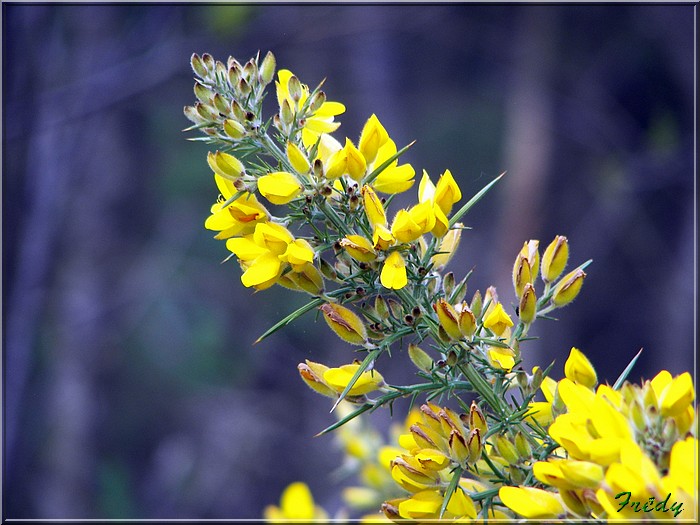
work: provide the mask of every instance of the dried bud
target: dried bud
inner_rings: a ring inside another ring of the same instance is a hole
[[[467,443],[468,452],[467,463],[472,464],[476,463],[480,458],[483,444],[482,443],[481,433],[478,427],[471,430]]]
[[[337,274],[335,270],[328,262],[323,259],[320,259],[320,270],[324,277],[329,280],[334,281],[337,279]]]
[[[580,291],[584,280],[587,274],[581,269],[577,269],[564,276],[554,289],[552,297],[552,301],[558,308],[569,304],[576,298]]]
[[[462,302],[455,308],[459,315],[458,323],[461,334],[468,338],[472,337],[476,330],[476,319],[474,313],[469,308],[466,302]]]
[[[542,279],[546,282],[551,282],[555,280],[560,276],[564,269],[568,260],[569,250],[567,238],[563,236],[557,235],[553,241],[548,246],[543,254],[541,263]]]
[[[353,312],[347,308],[338,304],[332,303],[326,303],[320,307],[328,326],[342,339],[352,344],[359,345],[364,345],[367,341],[367,335],[365,327],[360,318]]]
[[[275,72],[276,66],[276,60],[272,52],[268,51],[261,65],[259,74],[260,80],[263,86],[267,85],[273,80]]]
[[[449,298],[454,290],[456,281],[453,272],[448,272],[443,279],[443,290],[445,297]]]

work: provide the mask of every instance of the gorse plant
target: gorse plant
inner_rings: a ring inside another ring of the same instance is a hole
[[[565,236],[556,236],[540,255],[540,241],[528,239],[514,259],[512,300],[502,301],[494,286],[466,297],[469,274],[458,277],[444,269],[461,242],[463,217],[504,175],[496,177],[468,200],[448,169],[435,179],[423,170],[414,206],[392,211],[393,196],[415,188],[415,168],[399,160],[410,144],[399,149],[376,115],[369,116],[357,140],[333,138],[345,105],[328,100],[320,85],[312,90],[288,70],[276,71],[275,57],[269,52],[261,62],[258,56],[243,64],[230,57],[225,65],[208,54],[191,56],[197,102],[184,113],[204,136],[193,138],[213,146],[207,157],[219,194],[205,223],[240,265],[242,285],[261,291],[276,284],[311,295],[310,301],[259,336],[264,339],[308,312],[318,310],[329,328],[361,355],[351,363],[341,357],[335,367],[306,360],[297,367],[302,380],[315,391],[329,398],[339,417],[320,434],[335,431],[363,485],[342,492],[348,507],[367,513],[365,520],[560,518],[590,519],[692,517],[697,499],[695,469],[697,449],[693,380],[688,372],[675,378],[665,371],[638,386],[627,381],[634,359],[613,386],[599,385],[595,370],[583,353],[573,347],[565,365],[565,378],[555,382],[541,366],[526,372],[521,365],[521,352],[533,323],[576,299],[582,287],[590,260],[567,272],[569,245]],[[266,518],[326,518],[326,512],[315,505],[306,484],[297,482],[284,491],[280,507],[267,507]],[[388,442],[358,416],[388,406],[401,397],[411,399],[411,411]],[[379,372],[394,347],[407,344],[407,354],[417,369],[417,382],[409,385],[392,385]],[[262,114],[266,88],[275,80],[277,111],[271,118]]]

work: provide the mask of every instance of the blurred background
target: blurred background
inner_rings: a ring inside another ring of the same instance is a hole
[[[278,287],[255,295],[241,285],[235,263],[220,264],[227,251],[202,225],[217,194],[203,144],[186,141],[183,107],[194,102],[189,55],[206,52],[223,61],[231,54],[243,62],[258,52],[274,51],[279,66],[289,68],[311,87],[326,77],[325,92],[348,107],[337,136],[357,139],[364,121],[375,112],[400,147],[417,138],[404,160],[436,177],[449,167],[461,186],[466,199],[504,170],[509,174],[469,213],[459,253],[449,266],[459,277],[474,267],[469,294],[495,283],[505,304],[512,302],[511,267],[525,239],[540,239],[542,250],[557,233],[569,237],[571,267],[593,258],[581,296],[558,314],[560,321],[538,321],[523,352],[527,367],[555,361],[554,377],[561,377],[570,347],[577,346],[591,358],[602,380],[613,382],[640,348],[645,348],[631,379],[650,378],[662,367],[676,374],[694,367],[694,5],[384,5],[36,5],[3,3],[3,270],[4,518],[257,518],[290,481],[306,480],[319,503],[332,513],[341,504],[333,472],[342,458],[331,436],[311,437],[333,421],[328,401],[304,387],[295,366],[306,358],[337,366],[355,357],[313,314],[255,346],[251,344],[269,326],[307,301],[307,297]],[[378,365],[389,382],[406,383],[414,377],[401,349]]]

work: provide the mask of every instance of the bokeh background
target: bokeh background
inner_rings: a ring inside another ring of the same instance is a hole
[[[327,400],[310,392],[297,377],[296,364],[307,358],[336,365],[350,361],[354,354],[311,315],[254,347],[251,343],[270,325],[308,300],[283,288],[255,294],[241,286],[236,264],[220,264],[226,250],[202,225],[216,194],[203,143],[187,142],[182,107],[193,102],[190,54],[208,52],[224,62],[230,53],[243,61],[272,49],[279,63],[313,86],[326,77],[325,92],[348,107],[339,132],[356,139],[366,118],[375,112],[399,146],[418,139],[404,159],[434,176],[450,167],[467,198],[504,170],[509,174],[469,215],[459,254],[449,266],[459,276],[474,268],[470,292],[495,284],[506,303],[511,296],[510,274],[514,258],[525,239],[540,239],[543,247],[558,233],[569,237],[572,264],[593,258],[581,297],[559,313],[557,322],[539,321],[532,332],[540,338],[524,347],[526,365],[555,363],[556,378],[572,345],[588,353],[603,380],[613,381],[640,348],[645,349],[631,378],[650,377],[663,367],[675,374],[694,367],[694,279],[693,4],[684,5],[108,5],[36,5],[3,3],[3,173],[2,177],[4,518],[257,518],[290,481],[306,480],[320,503],[333,513],[340,504],[334,470],[342,459],[331,436],[311,437],[334,420]],[[403,352],[397,349],[392,360],[379,363],[386,379],[398,383],[412,380]]]

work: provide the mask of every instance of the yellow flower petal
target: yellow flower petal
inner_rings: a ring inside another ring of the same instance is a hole
[[[290,202],[296,198],[301,192],[303,188],[295,176],[287,172],[274,172],[263,176],[258,179],[258,189],[262,195],[274,204],[282,205]]]
[[[404,259],[398,251],[393,251],[387,258],[384,263],[380,276],[380,280],[383,286],[390,289],[400,289],[407,285],[407,280],[406,265]]]
[[[544,490],[531,487],[520,487],[502,486],[499,491],[499,496],[505,505],[515,512],[528,519],[557,518],[565,514],[565,510],[559,499],[552,493]]]

